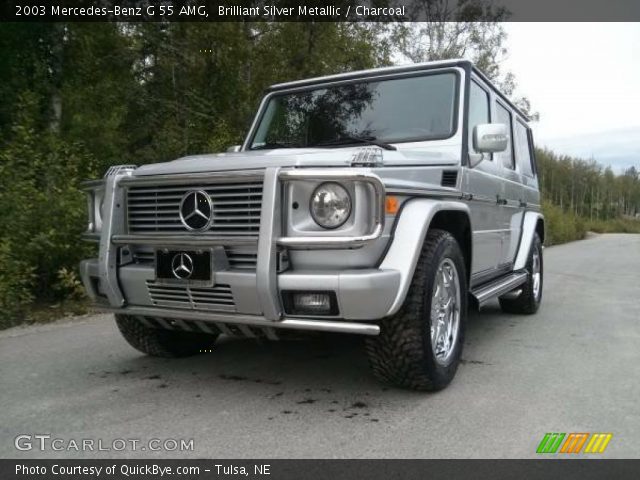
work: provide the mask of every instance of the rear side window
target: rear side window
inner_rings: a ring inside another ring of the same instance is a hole
[[[516,120],[515,127],[515,142],[517,159],[523,174],[532,177],[534,176],[532,165],[532,157],[529,145],[527,127],[521,122]]]
[[[479,85],[472,81],[470,85],[469,107],[468,120],[468,149],[470,153],[477,153],[473,146],[473,130],[476,125],[489,123],[489,94],[479,86]]]
[[[513,130],[512,125],[512,117],[510,112],[500,104],[496,103],[496,123],[501,123],[507,125],[508,137],[508,144],[505,151],[496,153],[495,155],[499,162],[505,167],[511,169],[515,169],[515,166],[513,154],[513,149],[512,134]]]

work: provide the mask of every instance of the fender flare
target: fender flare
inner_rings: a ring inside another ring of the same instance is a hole
[[[403,304],[413,277],[417,263],[424,241],[433,218],[439,211],[463,211],[470,218],[469,206],[462,201],[446,201],[423,198],[409,200],[403,207],[400,216],[397,221],[391,245],[379,268],[383,270],[388,269],[400,271],[400,282],[396,296],[386,315],[390,316],[396,313]]]
[[[534,233],[536,232],[538,223],[540,221],[544,222],[544,217],[540,212],[528,211],[524,213],[522,228],[521,239],[517,255],[516,255],[513,268],[514,271],[525,269],[527,260],[533,239]],[[542,242],[545,238],[541,238]]]

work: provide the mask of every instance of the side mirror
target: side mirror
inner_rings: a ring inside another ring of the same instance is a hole
[[[504,124],[493,123],[495,124],[480,124],[475,126],[473,132],[473,143],[475,151],[481,153],[492,153],[505,151],[508,145],[508,133],[507,126]]]
[[[238,152],[241,150],[241,146],[239,145],[234,145],[227,148],[226,152],[233,153]]]

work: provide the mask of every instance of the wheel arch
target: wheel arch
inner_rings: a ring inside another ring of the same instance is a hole
[[[406,296],[428,231],[432,228],[437,228],[445,230],[452,234],[459,244],[465,258],[467,282],[470,276],[472,248],[472,234],[469,208],[466,203],[456,200],[444,200],[421,198],[414,198],[406,202],[397,221],[392,242],[380,266],[381,269],[394,269],[400,272],[401,278],[396,297],[389,310],[387,316],[395,314],[403,304]]]
[[[468,212],[461,210],[439,210],[434,215],[427,230],[435,228],[447,231],[456,239],[465,259],[466,277],[468,286],[470,280],[472,261],[472,238],[470,218]]]
[[[535,233],[536,233],[540,236],[541,242],[544,242],[545,234],[544,216],[540,212],[528,211],[524,215],[522,228],[521,231],[521,239],[518,251],[514,263],[513,270],[520,270],[525,268],[529,252]]]

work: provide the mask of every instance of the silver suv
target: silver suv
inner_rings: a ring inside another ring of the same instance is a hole
[[[526,117],[467,60],[454,60],[362,71],[274,85],[267,91],[243,145],[230,148],[226,153],[191,156],[167,163],[112,167],[101,180],[85,184],[89,202],[88,238],[99,242],[99,257],[82,261],[81,275],[89,296],[102,308],[115,313],[117,325],[127,341],[138,350],[156,356],[187,356],[209,349],[219,334],[276,339],[287,330],[336,332],[363,335],[374,374],[383,381],[417,390],[439,390],[451,382],[461,359],[469,301],[477,308],[496,298],[505,312],[535,314],[542,299],[544,227],[531,132]]]

